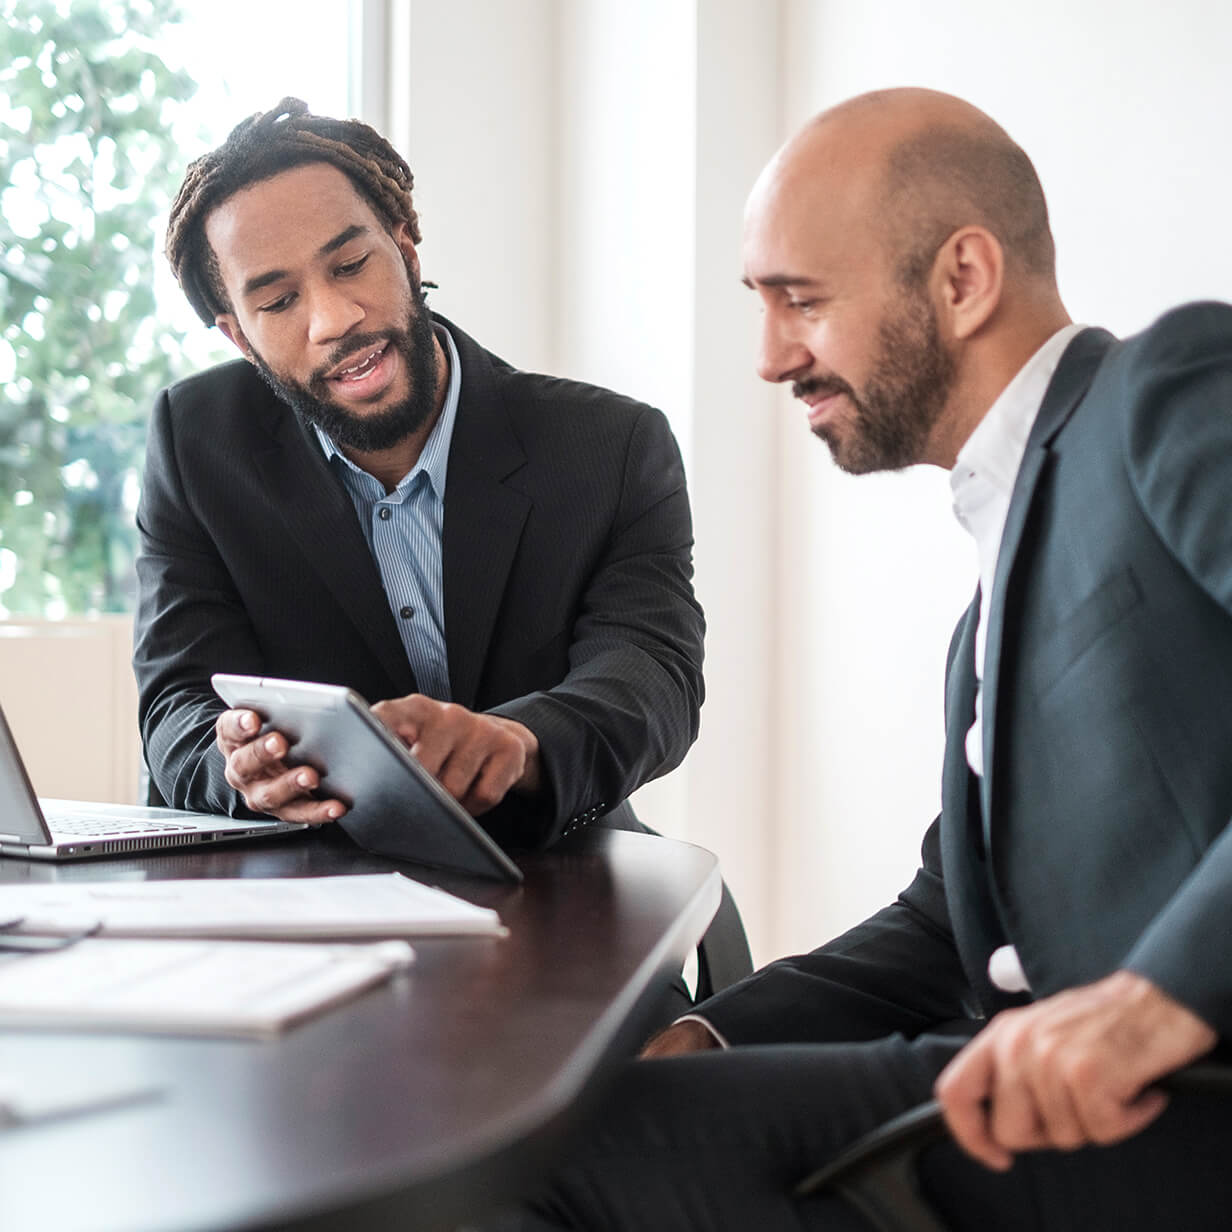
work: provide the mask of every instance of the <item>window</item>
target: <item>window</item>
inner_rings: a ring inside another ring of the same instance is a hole
[[[236,121],[296,93],[321,113],[347,113],[350,15],[347,4],[310,0],[0,0],[0,377],[0,615],[52,616],[126,610],[132,603],[136,505],[146,417],[158,387],[229,354],[188,309],[161,255],[163,221],[189,158],[221,141]]]

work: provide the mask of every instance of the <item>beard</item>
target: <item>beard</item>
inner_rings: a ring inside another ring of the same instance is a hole
[[[901,469],[923,461],[930,436],[944,409],[954,380],[954,361],[941,343],[935,312],[923,294],[907,293],[896,308],[885,314],[878,328],[878,346],[872,375],[861,393],[837,376],[794,383],[792,392],[798,397],[814,393],[846,395],[855,411],[855,425],[820,425],[813,432],[827,444],[838,467],[851,475]]]
[[[363,453],[378,452],[396,446],[424,426],[435,412],[438,384],[433,325],[422,289],[408,266],[410,283],[403,328],[348,336],[306,384],[276,373],[254,349],[253,358],[257,370],[276,396],[290,406],[303,421],[318,426],[337,447]],[[391,407],[361,415],[333,401],[325,375],[351,356],[365,353],[387,341],[403,357],[410,382],[406,397]]]

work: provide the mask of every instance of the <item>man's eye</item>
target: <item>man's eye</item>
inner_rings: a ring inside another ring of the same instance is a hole
[[[811,313],[817,307],[817,301],[814,299],[793,299],[788,300],[788,306],[791,310],[805,314]]]
[[[294,294],[289,292],[275,300],[260,306],[259,311],[270,313],[279,313],[287,309],[295,299]]]
[[[364,254],[363,256],[353,261],[344,264],[337,267],[337,273],[342,276],[347,276],[358,273],[366,264],[370,254]]]

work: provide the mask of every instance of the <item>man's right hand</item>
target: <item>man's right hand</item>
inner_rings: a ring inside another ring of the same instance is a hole
[[[642,1049],[639,1059],[651,1059],[681,1055],[720,1048],[718,1040],[703,1023],[695,1019],[686,1019],[670,1025],[652,1037]]]
[[[288,821],[309,824],[321,824],[335,820],[347,810],[338,799],[319,799],[312,795],[319,785],[319,776],[311,766],[288,766],[284,760],[289,749],[287,739],[275,730],[261,734],[261,717],[250,709],[233,709],[222,712],[216,723],[216,741],[226,761],[225,778],[240,793],[249,808]]]

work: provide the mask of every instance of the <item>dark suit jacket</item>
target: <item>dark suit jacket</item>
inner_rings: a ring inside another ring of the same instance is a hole
[[[974,638],[979,596],[959,625],[950,649],[946,691],[947,738],[941,814],[925,838],[921,871],[896,903],[817,952],[773,965],[706,1004],[701,1011],[732,1041],[866,1039],[901,1030],[911,1036],[954,1016],[990,1014],[1014,1001],[988,984],[985,967],[991,950],[1009,940],[1016,946],[1036,997],[1129,967],[1145,976],[1232,1037],[1232,966],[1225,957],[1232,926],[1232,457],[1232,307],[1205,303],[1173,311],[1144,333],[1121,343],[1097,329],[1078,334],[1064,354],[1029,440],[1010,505],[990,604],[984,703],[985,774],[977,801],[963,743],[974,714]]]
[[[638,786],[679,763],[696,734],[702,694],[702,616],[691,590],[691,521],[680,455],[660,412],[599,388],[517,371],[444,321],[462,359],[461,396],[448,463],[443,534],[444,617],[453,700],[472,709],[500,713],[523,722],[538,735],[548,789],[534,808],[513,799],[482,819],[498,840],[524,845],[549,841],[564,829],[605,814]],[[173,806],[242,813],[242,801],[225,782],[212,727],[223,706],[208,684],[211,672],[227,671],[346,684],[372,702],[415,692],[415,681],[351,500],[309,431],[241,359],[179,383],[160,393],[153,411],[138,522],[141,538],[135,660],[146,758],[159,793]]]

